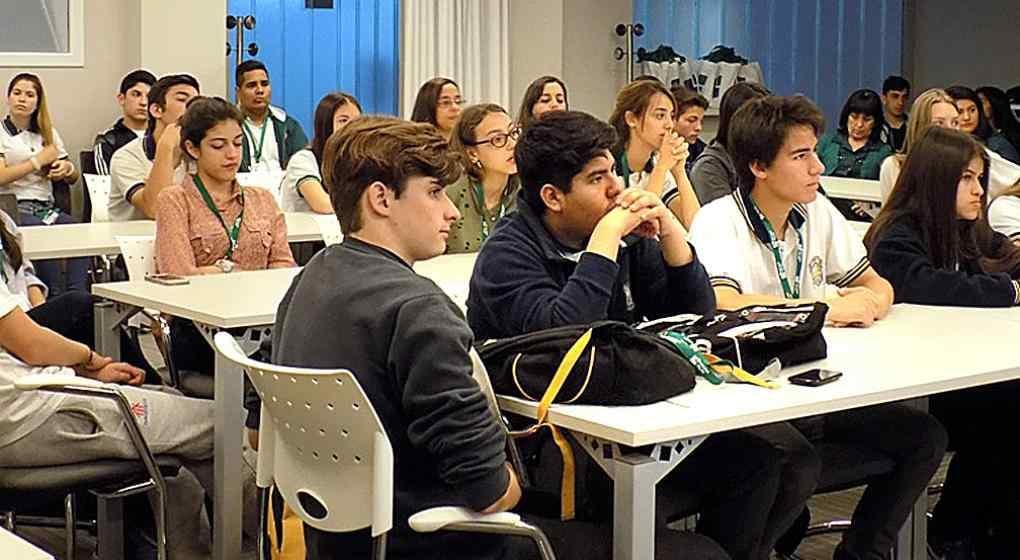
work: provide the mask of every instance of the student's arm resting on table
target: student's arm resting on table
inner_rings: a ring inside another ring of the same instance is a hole
[[[447,483],[462,503],[474,510],[487,512],[504,511],[516,505],[520,495],[519,486],[507,467],[505,454],[506,432],[491,412],[487,400],[472,377],[472,365],[469,355],[472,335],[452,302],[440,292],[415,297],[402,305],[395,318],[389,357],[389,368],[394,374],[402,409],[408,421],[408,437],[411,444],[427,452],[433,459],[438,476]]]

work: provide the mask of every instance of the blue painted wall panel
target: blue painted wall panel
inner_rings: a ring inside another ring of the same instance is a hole
[[[228,0],[228,13],[236,15],[252,14],[258,19],[255,32],[246,32],[246,43],[256,41],[260,50],[256,57],[266,63],[273,80],[273,103],[283,107],[300,121],[310,138],[313,132],[314,109],[321,97],[330,91],[341,90],[354,94],[360,101],[366,113],[396,114],[399,83],[399,41],[400,19],[399,0],[335,0],[333,9],[307,9],[300,0]],[[231,91],[234,87],[232,74],[229,79]]]
[[[899,73],[902,46],[903,0],[634,0],[634,20],[646,25],[647,33],[637,40],[637,46],[653,49],[662,44],[668,44],[685,56],[697,58],[707,53],[717,44],[725,44],[735,48],[739,54],[760,63],[768,87],[779,94],[805,93],[821,106],[830,122],[837,116],[847,96],[856,89],[866,87],[878,91],[885,76]]]

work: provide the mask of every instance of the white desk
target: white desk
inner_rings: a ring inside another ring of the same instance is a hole
[[[822,361],[790,368],[783,373],[792,374],[817,366],[845,372],[841,381],[815,389],[788,385],[773,391],[745,385],[714,386],[700,381],[694,391],[663,402],[637,407],[612,407],[553,405],[548,420],[573,432],[584,448],[614,479],[614,559],[652,558],[654,547],[655,484],[687,455],[674,452],[669,460],[662,460],[659,452],[680,442],[689,454],[708,434],[841,410],[925,396],[936,393],[1020,378],[1020,356],[1006,350],[1020,335],[1020,314],[1011,316],[984,309],[896,305],[887,318],[868,329],[826,329],[829,356]],[[501,408],[534,418],[536,404],[509,397],[500,397]],[[915,528],[913,545],[905,557],[925,558],[922,535]],[[989,336],[968,338],[965,347],[960,342],[958,333],[983,332]],[[646,455],[619,447],[653,445]],[[923,528],[923,513],[915,522]]]
[[[880,182],[876,180],[867,180],[828,176],[823,176],[820,180],[822,187],[830,199],[837,198],[882,203]]]
[[[0,527],[0,558],[23,560],[53,560],[53,556],[18,536]]]
[[[91,288],[95,295],[117,303],[96,305],[96,330],[97,350],[104,354],[119,358],[119,337],[115,327],[120,321],[143,308],[153,309],[172,316],[193,321],[210,344],[215,333],[222,329],[247,328],[239,339],[248,354],[254,351],[268,327],[274,322],[278,305],[300,268],[291,268],[191,277],[190,284],[181,286],[165,286],[144,281],[95,284]],[[214,556],[217,560],[231,560],[239,557],[241,548],[242,469],[243,401],[243,374],[217,354],[215,360],[215,401],[214,470],[216,483],[213,514],[215,519]]]
[[[119,337],[114,327],[124,318],[142,309],[152,309],[179,318],[193,321],[210,344],[216,332],[226,329],[245,328],[244,334],[238,337],[246,352],[251,353],[274,322],[279,303],[300,268],[190,277],[189,285],[167,286],[142,281],[93,284],[93,294],[117,304],[96,305],[96,330],[97,350],[106,355],[119,357]],[[217,354],[215,364],[215,481],[214,513],[216,521],[214,540],[214,557],[221,560],[237,558],[240,553],[241,525],[241,453],[243,426],[240,404],[243,400],[243,374]],[[475,258],[474,254],[443,256],[419,263],[415,267],[420,274],[431,278],[450,293],[462,308],[467,296],[466,287]]]
[[[121,235],[155,235],[155,222],[150,220],[138,220],[123,222],[106,222],[67,224],[47,226],[28,226],[19,228],[23,235],[23,248],[26,257],[35,260],[81,257],[93,257],[120,254],[120,249],[114,237]],[[313,214],[308,213],[290,212],[285,214],[290,242],[318,241],[322,239],[320,229]]]

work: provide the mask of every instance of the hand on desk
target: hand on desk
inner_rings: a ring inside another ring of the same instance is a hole
[[[839,297],[831,298],[826,301],[829,306],[829,311],[826,318],[827,322],[837,327],[855,326],[862,327],[871,326],[875,320],[879,319],[884,308],[879,295],[865,287],[839,288]]]

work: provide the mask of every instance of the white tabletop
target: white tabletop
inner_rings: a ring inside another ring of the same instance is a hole
[[[416,263],[414,268],[417,273],[434,281],[462,310],[466,312],[466,303],[468,295],[469,280],[471,276],[478,253],[463,253],[459,254],[444,255]]]
[[[177,317],[188,319],[219,328],[232,328],[274,324],[278,305],[300,268],[290,268],[256,271],[244,271],[227,274],[218,274],[189,277],[189,284],[174,286],[162,285],[145,281],[102,283],[92,285],[92,292],[99,297],[126,304],[159,311]]]
[[[821,177],[821,185],[830,199],[836,198],[875,202],[882,202],[880,181],[828,176]]]
[[[35,260],[58,258],[88,257],[119,254],[120,250],[114,237],[120,235],[155,235],[155,222],[150,220],[139,220],[123,222],[103,222],[21,227],[25,257]],[[318,241],[322,239],[320,229],[313,213],[289,212],[285,214],[290,242]]]
[[[23,560],[52,560],[53,556],[25,540],[1,527],[0,530],[0,558]]]
[[[774,391],[747,385],[728,384],[716,387],[699,379],[695,390],[664,402],[638,407],[614,407],[553,405],[549,419],[557,425],[630,446],[644,445],[841,410],[906,399],[1020,377],[1020,355],[1010,350],[1020,336],[1020,315],[1008,315],[1002,310],[896,305],[887,318],[866,329],[825,329],[829,356],[824,360],[790,368],[783,375],[820,367],[844,372],[843,378],[826,386],[812,388],[785,384]],[[502,408],[533,417],[535,404],[510,397],[499,397]],[[980,336],[962,337],[961,333],[984,333]]]

